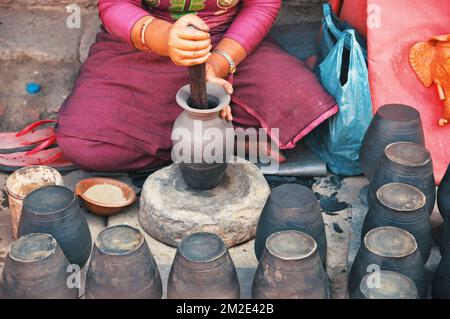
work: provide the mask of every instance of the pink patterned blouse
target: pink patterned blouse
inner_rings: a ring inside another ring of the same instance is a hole
[[[196,14],[204,20],[210,28],[212,34],[224,32],[224,37],[230,38],[241,44],[249,55],[267,34],[277,17],[281,4],[281,0],[99,0],[98,4],[100,17],[105,27],[109,32],[131,44],[130,34],[135,23],[145,15],[150,15],[172,22],[184,15],[190,13]]]

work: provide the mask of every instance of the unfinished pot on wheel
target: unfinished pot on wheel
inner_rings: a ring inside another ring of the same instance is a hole
[[[364,221],[361,234],[363,241],[365,235],[371,230],[378,227],[387,226],[397,227],[406,230],[414,236],[423,259],[425,263],[430,255],[432,244],[432,237],[431,224],[426,205],[426,196],[417,188],[408,184],[396,183],[392,183],[381,186],[377,191],[373,199],[371,197],[369,210]]]
[[[416,187],[423,192],[426,197],[426,205],[429,215],[431,215],[435,206],[436,194],[435,180],[433,170],[433,166],[431,156],[428,150],[422,145],[410,142],[397,142],[388,145],[384,150],[384,154],[378,166],[377,170],[370,183],[370,188],[369,203],[377,190],[383,185],[391,183],[402,183],[411,185]]]
[[[382,270],[383,271],[367,274],[363,277],[357,291],[353,296],[352,299],[417,299],[419,298],[417,289],[413,281],[408,277],[397,272]]]
[[[170,271],[167,289],[167,298],[172,299],[240,299],[240,287],[235,266],[226,246],[222,239],[215,234],[203,232],[198,232],[185,237],[180,243]]]
[[[230,104],[231,98],[220,85],[211,83],[207,83],[207,90],[208,100],[210,108],[206,109],[199,109],[193,108],[190,104],[190,85],[185,86],[179,90],[176,96],[177,103],[185,110],[177,119],[174,124],[172,135],[173,148],[172,151],[172,160],[179,165],[182,175],[187,185],[192,188],[202,190],[214,188],[222,181],[227,164],[234,151],[234,134],[233,125],[220,117],[220,111]]]
[[[439,186],[437,194],[437,200],[439,211],[443,218],[446,219],[450,214],[450,164],[449,164],[448,168]]]
[[[320,207],[314,192],[310,189],[304,186],[296,184],[284,184],[273,189],[264,207],[259,220],[255,240],[255,253],[258,259],[260,259],[265,247],[267,238],[272,234],[280,231],[289,230],[295,230],[303,232],[313,237],[316,242],[319,255],[324,265],[326,264],[327,248],[327,242],[323,218]]]
[[[349,275],[348,290],[349,296],[353,298],[363,278],[366,274],[381,270],[388,270],[398,272],[410,278],[415,284],[421,298],[427,298],[427,284],[424,265],[416,240],[409,232],[395,227],[378,227],[368,232],[365,236],[362,242],[359,250],[356,256]]]
[[[283,231],[272,234],[268,237],[264,251],[256,271],[253,283],[252,292],[253,299],[325,299],[329,297],[328,282],[328,278],[318,253],[317,249],[317,245],[314,239],[305,233],[297,231]]]
[[[75,195],[70,189],[62,186],[46,186],[35,190],[25,197],[18,231],[19,237],[31,233],[47,233],[52,235],[58,242],[65,255],[71,264],[76,264],[83,267],[89,258],[92,246],[91,234],[87,222],[85,214],[81,211]]]
[[[100,232],[95,242],[86,279],[86,298],[91,299],[160,299],[162,296],[162,284],[158,268],[143,235],[139,230],[127,225],[119,225],[107,228]]]
[[[55,238],[48,234],[35,233],[23,236],[11,244],[5,262],[1,278],[1,288],[4,298],[19,299],[74,299],[78,298],[78,289],[68,287],[67,280],[69,275],[68,270],[69,262],[64,255]]]
[[[417,110],[409,106],[400,104],[390,104],[380,107],[373,119],[364,137],[360,151],[360,163],[361,169],[366,177],[371,180],[379,162],[383,155],[386,146],[392,143],[402,141],[413,142],[421,145],[425,145],[423,129],[420,114]]]

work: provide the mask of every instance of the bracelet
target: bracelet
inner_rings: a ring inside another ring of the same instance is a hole
[[[229,54],[226,52],[222,50],[218,49],[214,49],[212,52],[220,55],[227,60],[228,63],[230,67],[228,73],[234,74],[235,73],[237,69],[236,64]]]
[[[145,34],[148,27],[155,19],[154,18],[150,16],[143,24],[141,27],[140,34],[140,40],[142,45],[147,51],[152,52],[152,51],[147,43],[146,44],[145,38]]]

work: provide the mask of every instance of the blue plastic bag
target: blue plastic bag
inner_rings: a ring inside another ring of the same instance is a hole
[[[334,96],[339,107],[339,112],[333,117],[316,129],[305,138],[306,145],[325,162],[330,170],[336,174],[349,176],[361,174],[359,163],[359,151],[363,137],[368,127],[372,117],[372,107],[367,67],[362,49],[355,36],[355,30],[345,30],[334,47],[319,67],[322,84],[330,94]]]

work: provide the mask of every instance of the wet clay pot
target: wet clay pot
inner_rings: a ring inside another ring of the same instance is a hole
[[[365,218],[362,229],[362,241],[367,233],[372,229],[383,226],[391,226],[400,228],[405,230],[412,234],[416,240],[423,259],[426,263],[430,255],[432,244],[432,239],[431,224],[428,212],[426,206],[426,196],[417,188],[408,184],[394,183],[390,183],[379,188],[374,197],[370,197],[370,203],[369,210]]]
[[[266,242],[266,245],[255,274],[252,290],[252,296],[256,299],[325,299],[329,297],[328,282],[328,278],[321,261],[317,249],[317,245],[314,239],[305,233],[297,231],[282,231],[270,235]]]
[[[81,211],[75,195],[70,189],[62,186],[46,186],[33,191],[25,197],[18,232],[20,236],[32,233],[47,233],[52,235],[58,242],[65,255],[71,264],[76,264],[83,267],[89,258],[91,250],[92,244],[91,234],[87,222],[85,214]]]
[[[34,233],[27,235],[21,237],[10,245],[8,254],[6,258],[1,279],[1,286],[4,298],[21,299],[74,299],[78,298],[78,289],[67,287],[67,280],[70,273],[66,271],[68,270],[69,262],[63,253],[56,240],[49,234]]]
[[[413,142],[421,145],[425,145],[424,138],[424,134],[421,120],[420,113],[410,106],[398,104],[391,104],[380,107],[374,116],[364,137],[360,151],[360,163],[361,169],[366,177],[371,180],[379,162],[383,155],[386,146],[392,143],[402,141]]]
[[[436,197],[436,192],[435,181],[431,157],[429,151],[421,145],[409,142],[397,142],[389,145],[385,148],[383,157],[380,162],[376,172],[372,178],[370,185],[370,193],[369,198],[373,197],[373,193],[377,191],[382,186],[389,183],[402,183],[411,185],[416,187],[423,192],[426,197],[426,208],[430,216],[434,209]]]
[[[437,202],[440,214],[441,214],[444,219],[446,219],[450,214],[450,163],[448,167],[448,168],[438,188],[437,197]]]
[[[314,192],[310,189],[304,186],[296,184],[284,184],[273,189],[265,205],[260,217],[257,228],[255,240],[255,253],[259,261],[263,253],[266,243],[267,238],[272,234],[280,231],[289,230],[297,230],[305,233],[313,237],[316,242],[319,255],[324,265],[326,264],[327,248],[327,242],[323,218],[320,207]]]
[[[410,278],[415,284],[420,297],[427,298],[427,286],[424,263],[417,245],[415,238],[408,232],[399,228],[391,227],[379,227],[370,231],[365,235],[360,248],[356,256],[349,275],[348,291],[350,298],[356,298],[355,295],[364,276],[369,273],[380,270],[388,270],[400,273]]]
[[[207,90],[208,100],[211,106],[211,109],[197,109],[190,106],[190,86],[188,85],[180,89],[176,96],[177,102],[184,110],[176,120],[173,127],[172,136],[173,147],[172,152],[172,160],[179,165],[184,181],[190,188],[202,190],[214,188],[222,181],[227,164],[234,150],[234,134],[233,125],[220,117],[220,111],[230,104],[231,98],[220,85],[211,83],[207,83]]]
[[[158,268],[144,237],[139,230],[127,225],[119,225],[110,227],[101,231],[95,241],[86,279],[86,298],[91,299],[160,299],[162,296],[162,284]]]
[[[353,297],[353,299],[417,299],[419,298],[417,289],[413,281],[408,277],[397,272],[382,270],[382,271],[365,275],[362,280],[356,292]],[[375,276],[379,276],[378,278],[374,278]]]
[[[223,240],[215,234],[203,232],[199,232],[190,235],[184,238],[180,243],[169,274],[167,290],[167,299],[240,299],[240,287],[235,267],[230,255]]]
[[[446,246],[443,250],[442,257],[434,276],[432,286],[432,297],[435,299],[450,299],[450,244],[448,241]]]

